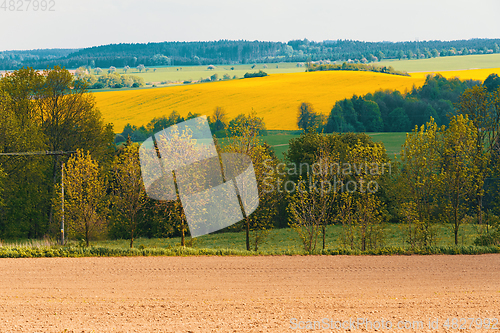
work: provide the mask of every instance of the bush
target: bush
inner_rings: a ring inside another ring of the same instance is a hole
[[[347,249],[343,248],[320,250],[316,250],[311,253],[303,251],[291,250],[248,251],[231,249],[194,248],[190,247],[158,248],[151,248],[145,247],[128,249],[109,247],[55,246],[50,247],[0,247],[0,258],[24,258],[47,257],[105,257],[128,256],[245,256],[268,255],[409,255],[413,254],[424,255],[438,254],[459,255],[473,255],[491,253],[500,253],[500,248],[493,246],[461,246],[439,247],[431,247],[415,249],[409,249],[398,247],[388,247],[365,251]]]
[[[132,85],[133,89],[134,88],[140,87],[140,84],[138,82],[134,82]]]
[[[97,82],[88,88],[93,89],[102,89],[106,86],[104,84],[100,82]]]
[[[113,88],[123,88],[123,85],[119,83],[118,83],[114,85],[113,84]]]
[[[244,76],[244,78],[262,77],[264,77],[268,75],[267,73],[261,70],[258,71],[260,72],[249,73],[248,71]]]
[[[114,139],[115,144],[126,141],[126,140],[123,135],[119,134],[118,133],[115,137],[115,141]]]
[[[308,72],[319,71],[330,71],[339,70],[362,71],[369,71],[374,72],[391,74],[395,75],[410,76],[407,72],[398,71],[394,70],[391,66],[387,67],[386,66],[382,67],[375,66],[371,65],[359,64],[350,64],[345,62],[341,65],[325,64],[320,65],[316,64],[309,64],[307,70]]]
[[[474,245],[479,246],[485,246],[500,245],[500,232],[496,231],[498,232],[489,233],[482,235],[478,237],[474,240]]]

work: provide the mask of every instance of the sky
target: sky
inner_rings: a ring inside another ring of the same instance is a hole
[[[357,0],[353,1],[319,0],[123,0],[38,0],[40,5],[47,5],[46,11],[34,11],[35,0],[17,0],[14,7],[8,6],[15,1],[0,1],[0,51],[53,48],[81,48],[114,43],[140,43],[170,41],[200,41],[225,39],[236,40],[286,41],[305,38],[315,41],[346,39],[374,41],[448,40],[478,38],[500,38],[500,0]]]

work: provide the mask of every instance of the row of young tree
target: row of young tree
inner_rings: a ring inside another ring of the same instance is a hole
[[[450,225],[454,235],[455,244],[459,243],[459,234],[462,224],[472,222],[478,225],[483,234],[475,241],[477,245],[500,244],[499,202],[500,193],[500,88],[493,89],[489,86],[481,85],[466,89],[457,102],[457,115],[452,116],[448,125],[439,126],[432,117],[425,125],[417,126],[408,134],[399,159],[393,166],[390,174],[368,173],[363,170],[353,176],[342,178],[343,174],[321,173],[317,175],[304,175],[322,183],[355,182],[376,180],[382,189],[375,194],[368,191],[351,194],[347,192],[300,191],[292,195],[290,207],[293,218],[292,227],[299,230],[306,250],[313,251],[322,227],[324,236],[325,225],[337,221],[343,225],[342,243],[351,247],[364,249],[375,246],[383,240],[383,230],[380,224],[384,219],[400,222],[404,228],[408,244],[413,247],[432,246],[436,241],[436,227],[443,223]],[[352,135],[327,135],[311,130],[298,139],[291,140],[288,159],[295,164],[306,162],[320,165],[326,161],[330,164],[347,164],[365,163],[377,165],[387,162],[384,147],[351,145],[342,148],[342,139]]]
[[[130,247],[133,247],[134,240],[137,236],[148,237],[164,237],[181,236],[180,246],[185,246],[189,231],[184,210],[179,199],[169,201],[152,199],[147,196],[141,172],[141,162],[139,156],[139,144],[132,142],[129,136],[126,143],[118,149],[112,162],[108,167],[102,166],[88,153],[80,150],[72,156],[64,167],[65,209],[65,217],[68,233],[71,238],[84,239],[88,247],[91,239],[103,238],[122,239],[130,239]],[[278,160],[268,145],[260,142],[259,127],[262,120],[251,113],[247,118],[248,122],[238,124],[238,134],[228,138],[222,145],[216,141],[217,151],[224,153],[240,153],[249,156],[253,162],[256,177],[262,181],[266,165],[271,166],[278,164]],[[278,192],[264,192],[264,183],[260,180],[258,187],[260,204],[256,211],[241,222],[228,228],[231,231],[246,230],[246,247],[256,249],[270,229],[272,229],[279,202]],[[179,147],[170,149],[170,154],[165,158],[171,161],[180,158],[191,151],[188,146],[196,150],[191,134],[178,132],[169,145],[179,143]],[[62,196],[55,196],[53,202],[56,219],[60,220],[62,213]],[[56,193],[60,193],[59,185],[56,185]],[[185,120],[176,117],[177,123]]]
[[[483,84],[479,81],[469,80],[463,81],[457,78],[447,79],[439,74],[427,76],[424,86],[417,88],[415,87],[410,91],[403,94],[398,91],[379,91],[362,96],[353,95],[353,98],[336,101],[328,117],[316,112],[310,103],[304,103],[299,107],[298,124],[299,128],[306,130],[315,127],[320,131],[327,133],[340,132],[409,132],[416,126],[424,125],[431,116],[439,126],[448,125],[450,117],[457,114],[457,110],[455,106],[459,103],[460,97],[466,90],[476,86],[483,86],[487,91],[492,92],[496,91],[500,85],[500,79],[497,74],[490,74]]]
[[[351,40],[326,40],[322,42],[304,40],[292,40],[286,43],[280,42],[248,41],[242,40],[236,41],[226,40],[199,42],[167,42],[140,44],[113,44],[75,50],[40,50],[0,52],[0,69],[11,70],[26,66],[42,69],[56,65],[72,68],[83,66],[107,68],[111,66],[122,67],[128,66],[135,67],[139,65],[152,66],[170,65],[170,66],[251,63],[296,62],[319,61],[323,60],[336,61],[374,62],[384,59],[415,59],[462,55],[500,53],[500,39],[478,39],[447,41],[380,42],[367,42]]]
[[[91,69],[83,68],[78,68],[75,73],[76,78],[75,85],[80,85],[88,87],[90,89],[114,88],[133,87],[143,87],[145,83],[144,79],[140,77],[134,75],[120,74],[115,71],[111,71],[107,73],[100,75],[95,75],[90,73]]]
[[[227,113],[223,107],[216,107],[212,115],[208,117],[210,129],[216,137],[221,138],[235,136],[239,135],[241,126],[249,126],[250,123],[254,123],[260,136],[267,136],[267,130],[263,119],[259,117],[252,118],[244,114],[240,114],[233,119],[229,120]],[[201,114],[189,112],[186,117],[182,117],[176,110],[167,115],[153,118],[148,124],[138,127],[135,125],[127,124],[122,132],[115,137],[115,143],[125,142],[129,136],[133,142],[141,142],[159,131],[181,122],[201,116]]]

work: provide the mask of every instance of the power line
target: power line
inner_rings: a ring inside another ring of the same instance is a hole
[[[65,155],[69,154],[76,153],[76,151],[66,151],[68,152],[62,151],[37,151],[33,152],[22,152],[4,153],[0,153],[0,156],[22,156],[41,155]]]
[[[51,156],[67,155],[72,154],[77,152],[75,151],[36,151],[32,152],[20,152],[4,153],[0,153],[0,156],[31,156],[36,155],[41,156],[53,155]],[[65,240],[64,225],[64,163],[62,163],[61,168],[61,185],[62,205],[61,228],[61,245],[64,245]]]

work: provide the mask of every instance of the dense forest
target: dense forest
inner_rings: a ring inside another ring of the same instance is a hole
[[[195,42],[173,42],[122,44],[113,44],[74,50],[60,49],[50,50],[8,51],[0,52],[0,70],[10,70],[28,66],[38,69],[43,69],[57,65],[73,69],[81,66],[102,67],[122,67],[126,66],[135,67],[141,64],[146,66],[181,65],[235,64],[258,63],[322,61],[338,61],[371,62],[386,59],[405,59],[438,57],[458,55],[500,53],[500,39],[478,39],[447,41],[380,42],[368,42],[349,40],[329,40],[316,42],[304,39],[290,41],[286,43],[242,40],[236,41],[227,40]]]
[[[328,116],[317,113],[311,103],[302,103],[299,108],[299,114],[298,127],[306,131],[314,127],[319,132],[331,133],[366,132],[408,132],[417,126],[423,125],[432,117],[438,126],[448,125],[451,117],[457,115],[458,111],[457,106],[463,93],[468,89],[482,85],[490,91],[495,91],[500,85],[500,80],[497,74],[491,74],[484,82],[472,80],[461,80],[457,78],[448,79],[438,74],[428,76],[422,87],[416,87],[405,93],[397,91],[379,91],[361,96],[354,95],[350,98],[336,101]]]

